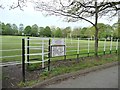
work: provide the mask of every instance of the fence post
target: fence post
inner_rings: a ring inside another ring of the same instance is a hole
[[[89,50],[90,42],[90,38],[88,38],[88,58],[89,56]]]
[[[79,37],[78,39],[78,43],[77,54],[77,61],[79,57]]]
[[[64,60],[66,60],[66,48],[65,50],[66,45],[66,37],[64,40],[65,45],[64,46],[64,51],[65,51],[64,56]]]
[[[42,68],[44,68],[44,40],[42,38]]]
[[[105,56],[106,46],[106,40],[105,38],[104,45],[104,54]]]
[[[27,39],[27,62],[29,62],[29,37]],[[27,64],[29,67],[29,63]]]
[[[110,55],[112,52],[112,36],[111,38],[110,49]]]
[[[22,74],[23,82],[25,82],[25,39],[22,39]]]
[[[24,38],[24,42],[25,54],[25,62],[27,62],[27,38]]]
[[[118,51],[118,40],[117,38],[116,47],[116,54]]]
[[[50,47],[51,49],[50,42],[50,38],[49,41],[48,52],[49,52],[48,55],[49,60],[48,61],[48,71],[50,71],[50,54],[51,50]]]

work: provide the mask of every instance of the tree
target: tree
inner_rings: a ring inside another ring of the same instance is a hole
[[[12,24],[12,27],[14,35],[17,35],[18,33],[18,28],[16,24]]]
[[[6,34],[5,33],[5,24],[3,23],[1,23],[2,35]]]
[[[62,37],[62,31],[58,26],[55,32],[55,37]]]
[[[113,33],[113,37],[116,38],[118,38],[118,29],[114,29]]]
[[[71,33],[72,37],[76,38],[80,37],[80,28],[74,28],[72,32]]]
[[[24,26],[21,22],[21,24],[19,24],[19,32],[18,30],[19,35],[25,34],[24,33]]]
[[[95,34],[95,30],[93,26],[91,27],[87,27],[87,28],[84,33],[85,37],[89,38],[93,38]]]
[[[62,30],[63,37],[66,38],[64,37],[69,37],[71,32],[71,27],[66,27],[66,28]]]
[[[55,36],[56,27],[55,26],[51,26],[51,33],[52,31],[51,37],[55,37]]]
[[[87,27],[83,27],[81,30],[81,35],[80,33],[81,38],[86,38],[88,36],[84,33],[86,33]]]
[[[117,11],[120,10],[120,7],[118,7],[116,6],[120,4],[120,1],[112,2],[107,2],[106,0],[100,1],[102,2],[97,2],[97,0],[69,0],[51,0],[50,2],[42,1],[38,1],[34,4],[36,4],[36,10],[42,11],[46,11],[49,15],[56,15],[58,16],[63,15],[61,16],[66,16],[66,18],[65,18],[68,22],[72,21],[72,22],[76,21],[81,20],[81,19],[86,21],[90,23],[94,26],[95,30],[95,54],[97,57],[98,53],[98,34],[99,30],[97,24],[98,26],[98,21],[99,17],[106,16],[110,15],[108,16],[112,17],[117,15]],[[94,17],[95,21],[94,19],[95,22],[92,22],[89,18],[90,17]]]
[[[44,30],[44,36],[48,37],[52,37],[51,36],[52,33],[50,27],[48,26],[46,26]]]
[[[38,31],[39,35],[39,36],[43,37],[44,35],[44,27],[39,27]]]
[[[7,35],[13,35],[13,31],[11,26],[10,23],[7,23],[5,26],[4,30],[4,34]]]
[[[99,23],[98,22],[98,26],[97,24],[99,30],[98,37],[99,38],[103,38],[112,37],[113,36],[112,32],[113,34],[113,29],[109,24]],[[87,29],[85,33],[88,37],[94,37],[95,29],[93,26],[88,28]]]
[[[38,36],[38,28],[37,24],[33,24],[35,25],[32,25],[31,30],[31,35],[34,36]]]
[[[26,26],[24,30],[24,34],[27,35],[29,35],[30,37],[31,33],[31,26]]]
[[[119,36],[120,30],[120,25],[119,27],[120,23],[120,20],[118,20],[118,22],[113,24],[112,26],[113,28],[113,37],[116,38],[120,38],[120,34]]]
[[[114,31],[113,27],[108,24],[106,24],[106,31],[105,29],[106,33],[106,37],[113,37],[113,33]]]

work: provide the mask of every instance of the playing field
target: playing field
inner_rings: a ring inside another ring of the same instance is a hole
[[[2,50],[0,50],[2,53],[2,57],[0,57],[0,60],[4,61],[2,62],[9,61],[20,61],[22,56],[21,57],[22,51],[22,38],[26,38],[28,37],[18,36],[2,36],[0,41],[1,44],[2,42]],[[76,54],[79,54],[79,57],[86,56],[88,56],[88,40],[79,40],[79,53],[78,50],[78,40],[76,39],[65,39],[66,43],[66,52],[67,58],[66,56],[67,60],[69,58],[76,58]],[[36,53],[41,53],[42,51],[40,47],[42,46],[42,38],[38,40],[36,40],[30,41],[30,46],[33,48],[30,48],[30,52],[31,54]],[[89,43],[89,49],[90,55],[94,55],[94,40],[90,40]],[[103,54],[104,46],[104,41],[99,41],[99,46],[98,51],[99,49],[99,55],[102,54]],[[108,41],[106,43],[106,53],[110,53],[110,47],[111,43],[112,42]],[[48,40],[45,40],[44,43],[44,52],[47,52],[48,50]],[[116,41],[115,39],[112,43],[112,53],[115,52],[116,48]],[[39,59],[43,58],[39,55],[34,55],[36,56],[30,56],[30,59],[34,59],[39,58]],[[55,57],[57,58],[53,58],[53,60],[57,60],[64,59],[64,57]],[[45,56],[47,59],[47,54]],[[34,49],[33,47],[34,45]]]

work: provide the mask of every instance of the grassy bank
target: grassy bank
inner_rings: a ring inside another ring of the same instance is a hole
[[[51,71],[49,73],[47,70],[40,74],[39,78],[38,80],[34,80],[26,82],[26,83],[21,82],[17,85],[20,87],[30,86],[35,84],[39,82],[41,82],[47,79],[49,79],[55,76],[61,75],[67,73],[75,72],[80,70],[92,67],[107,64],[105,63],[110,63],[118,61],[118,55],[116,54],[109,54],[111,55],[99,56],[98,58],[94,57],[89,57],[83,58],[78,61],[74,60],[70,61],[66,61],[66,63],[64,60],[62,64],[58,62],[52,62],[53,65],[56,65],[51,67]]]

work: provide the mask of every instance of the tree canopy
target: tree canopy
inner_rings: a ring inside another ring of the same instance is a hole
[[[24,34],[27,35],[31,35],[31,26],[26,26],[24,30]]]
[[[93,25],[95,29],[95,54],[97,57],[98,53],[97,54],[98,50],[98,39],[99,35],[98,32],[99,34],[98,20],[99,18],[105,16],[109,16],[109,18],[111,18],[117,15],[119,10],[120,10],[120,7],[117,5],[120,5],[120,1],[112,2],[114,1],[108,2],[107,0],[103,0],[100,2],[99,2],[96,0],[52,0],[48,1],[36,1],[35,4],[35,9],[39,11],[43,11],[47,13],[49,15],[65,16],[66,21],[70,22],[71,20],[72,22],[81,20],[81,19],[86,21]],[[92,20],[89,18],[94,18],[94,21],[90,21]]]

